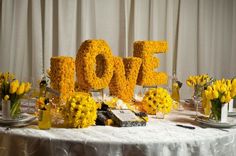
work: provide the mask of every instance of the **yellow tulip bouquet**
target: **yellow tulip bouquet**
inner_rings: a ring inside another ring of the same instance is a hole
[[[221,117],[221,107],[222,105],[227,103],[233,98],[236,96],[236,79],[231,80],[227,80],[224,79],[220,80],[215,81],[212,85],[208,86],[205,92],[206,99],[210,101],[211,103],[211,113],[210,118],[212,118],[218,121]]]
[[[27,82],[28,83],[22,82],[20,83],[18,80],[14,79],[14,75],[9,73],[1,73],[0,78],[0,94],[1,98],[3,101],[4,102],[10,101],[10,115],[13,119],[14,118],[20,113],[20,104],[19,100],[22,98],[25,93],[29,92],[30,88],[31,88],[31,84]]]
[[[192,95],[196,97],[200,97],[202,96],[202,92],[204,89],[204,87],[208,86],[212,81],[213,80],[209,75],[205,74],[202,75],[190,76],[189,76],[186,82],[189,87],[193,87],[194,89],[194,95]]]

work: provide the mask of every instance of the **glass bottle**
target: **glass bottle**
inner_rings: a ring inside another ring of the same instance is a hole
[[[45,103],[45,107],[41,109],[39,109],[39,113],[38,124],[39,129],[50,129],[51,127],[51,116],[50,112],[51,106],[49,102],[50,101],[44,100],[46,101]]]

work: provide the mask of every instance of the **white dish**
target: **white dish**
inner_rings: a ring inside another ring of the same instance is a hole
[[[196,120],[197,122],[205,125],[210,127],[219,128],[230,128],[234,126],[236,126],[236,119],[234,118],[228,117],[228,122],[218,122],[214,120],[203,119],[197,118]]]
[[[23,113],[18,117],[20,118],[10,120],[6,120],[1,117],[3,116],[0,116],[0,125],[9,125],[7,126],[12,125],[10,126],[15,125],[20,125],[29,123],[36,119],[36,117],[32,115],[24,113]]]
[[[228,112],[228,116],[231,117],[232,117],[236,116],[236,112]]]

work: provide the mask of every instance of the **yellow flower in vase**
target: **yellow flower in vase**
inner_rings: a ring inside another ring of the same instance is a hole
[[[10,96],[9,98],[9,95],[5,95],[4,98],[5,101],[9,100]]]
[[[18,88],[16,92],[17,95],[20,95],[24,93],[25,87],[25,83],[23,81]]]
[[[10,83],[10,94],[14,94],[17,90],[19,86],[19,81],[18,80],[14,80],[14,81]]]
[[[31,83],[27,82],[26,84],[25,82],[25,88],[24,92],[26,93],[29,92],[30,88],[31,90]]]
[[[224,104],[228,103],[233,97],[232,96],[232,85],[230,80],[221,79],[223,80],[218,80],[216,81],[210,86],[205,91],[206,98],[210,101],[212,106],[211,109],[211,113],[210,117],[213,119],[218,120],[223,120],[224,116],[222,119],[221,114],[221,110],[223,106],[224,108]]]

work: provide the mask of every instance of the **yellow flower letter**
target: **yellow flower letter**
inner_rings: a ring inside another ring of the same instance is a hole
[[[51,87],[56,90],[60,92],[60,99],[62,100],[66,100],[69,96],[73,94],[74,90],[74,82],[75,66],[74,59],[71,57],[60,56],[58,57],[52,57],[51,60],[51,70],[50,74],[51,82]]]
[[[112,53],[107,43],[103,40],[86,40],[86,41],[82,43],[76,57],[76,69],[78,84],[78,89],[87,91],[90,89],[100,89],[104,88],[108,86],[113,74],[113,58]]]
[[[156,53],[165,53],[167,50],[167,42],[163,41],[164,42],[154,41],[136,41],[134,44],[134,56],[142,58],[143,60],[139,74],[137,83],[138,85],[149,86],[164,84],[166,84],[168,78],[166,73],[162,72],[155,72],[154,69],[159,67],[159,59],[152,56]]]
[[[112,79],[109,85],[110,94],[115,96],[123,100],[128,102],[132,100],[134,89],[138,75],[142,60],[139,58],[134,57],[128,58],[124,58],[122,62],[122,58],[118,57],[114,57],[114,70]]]

